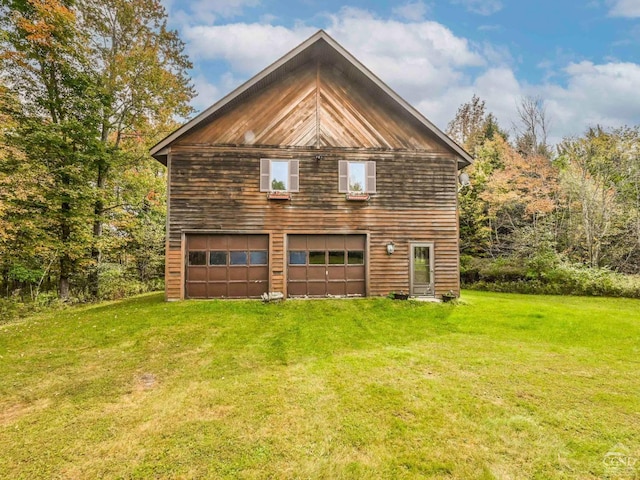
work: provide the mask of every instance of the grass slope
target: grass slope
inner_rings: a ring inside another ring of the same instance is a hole
[[[398,302],[385,299],[298,301],[267,305],[252,301],[163,303],[160,295],[147,295],[117,303],[71,309],[0,326],[0,478],[476,478],[480,479],[555,478],[635,478],[640,475],[640,302],[636,300],[531,296],[465,292],[463,305]],[[639,462],[634,466],[610,463],[612,452]]]

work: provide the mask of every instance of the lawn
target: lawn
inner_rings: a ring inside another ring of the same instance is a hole
[[[592,479],[640,477],[640,300],[538,296],[466,292],[458,305],[395,301],[384,299],[297,301],[265,305],[256,301],[194,301],[165,304],[157,293],[119,302],[65,310],[0,325],[0,479],[89,478],[328,478]]]

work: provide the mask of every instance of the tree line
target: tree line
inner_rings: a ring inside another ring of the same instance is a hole
[[[175,118],[187,118],[194,93],[187,71],[192,67],[176,32],[168,29],[165,10],[158,0],[0,0],[0,296],[24,300],[56,299],[80,301],[115,297],[162,286],[164,268],[165,168],[147,155],[150,147],[176,127]],[[551,123],[541,98],[524,98],[515,108],[519,121],[507,131],[485,107],[485,102],[476,96],[461,106],[446,132],[476,158],[468,170],[472,185],[459,191],[462,274],[467,284],[510,282],[510,286],[540,284],[555,274],[557,282],[573,280],[557,269],[561,265],[630,274],[640,274],[640,128],[593,126],[582,135],[563,139],[557,146],[548,145]]]
[[[107,294],[104,288],[127,291],[134,283],[139,290],[162,276],[165,208],[165,175],[163,167],[149,158],[147,149],[176,126],[173,119],[191,114],[190,101],[194,94],[187,71],[191,66],[177,33],[167,28],[166,12],[158,0],[0,0],[0,227],[0,285],[4,294],[37,297],[44,291],[56,291],[60,298],[96,299]]]
[[[592,126],[580,136],[566,137],[553,148],[547,143],[551,124],[542,99],[527,97],[516,107],[519,121],[510,132],[500,126],[478,96],[461,106],[446,132],[475,156],[475,163],[468,168],[472,187],[460,191],[460,220],[463,273],[470,273],[465,280],[473,282],[480,269],[493,270],[497,277],[521,281],[540,280],[560,264],[636,275],[640,273],[640,130],[638,126],[610,128],[603,126]]]

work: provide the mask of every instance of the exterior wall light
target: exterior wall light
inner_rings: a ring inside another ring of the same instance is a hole
[[[393,254],[395,250],[395,246],[393,242],[392,241],[388,243],[387,242],[386,249],[388,255],[389,255]]]

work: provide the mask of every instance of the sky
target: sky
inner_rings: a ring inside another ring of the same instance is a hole
[[[477,95],[486,102],[486,109],[495,115],[503,129],[513,133],[517,123],[517,108],[524,97],[543,99],[549,124],[550,142],[555,144],[565,137],[582,135],[588,127],[599,125],[610,127],[640,125],[640,0],[414,0],[395,2],[353,0],[161,0],[168,13],[169,26],[177,30],[194,65],[191,74],[197,94],[192,103],[196,111],[204,110],[322,28],[390,87],[444,131],[460,105]]]

